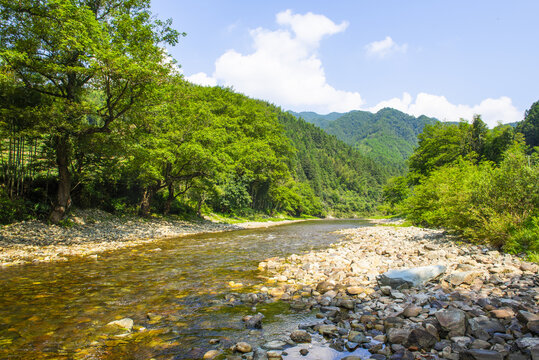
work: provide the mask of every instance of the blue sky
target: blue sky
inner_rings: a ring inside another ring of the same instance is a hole
[[[291,1],[220,1],[216,0],[178,1],[153,0],[151,11],[160,18],[173,18],[174,28],[187,33],[177,46],[167,50],[178,61],[186,78],[200,84],[229,86],[249,96],[267,100],[286,109],[324,113],[357,109],[375,111],[386,105],[414,115],[424,114],[446,120],[469,119],[478,112],[491,127],[499,121],[506,123],[521,120],[524,112],[535,101],[539,100],[539,49],[537,45],[539,1]]]

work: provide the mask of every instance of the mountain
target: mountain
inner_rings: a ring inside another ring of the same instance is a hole
[[[314,112],[304,112],[298,113],[291,111],[287,111],[291,114],[297,117],[301,117],[306,121],[315,125],[323,129],[327,128],[328,124],[344,115],[344,113],[333,112],[326,115],[321,115]]]
[[[391,108],[384,108],[375,113],[364,111],[352,111],[343,114],[333,113],[326,115],[321,115],[311,112],[291,113],[322,128],[328,133],[334,135],[339,139],[348,144],[355,147],[358,151],[377,161],[389,174],[398,174],[406,169],[406,161],[417,145],[417,137],[422,131],[425,125],[436,123],[437,119],[424,116],[415,117]]]
[[[278,112],[278,121],[283,126],[285,135],[292,143],[296,151],[295,156],[290,158],[292,171],[299,182],[308,184],[321,199],[326,209],[333,215],[344,215],[354,213],[369,213],[375,210],[380,199],[382,185],[386,182],[388,175],[383,167],[374,160],[316,126],[287,112]]]

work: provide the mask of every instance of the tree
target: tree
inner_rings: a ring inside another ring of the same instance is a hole
[[[470,125],[465,122],[461,122],[457,125],[440,122],[432,125],[427,124],[424,128],[423,132],[418,136],[419,142],[418,146],[409,159],[410,176],[417,178],[428,175],[432,171],[437,168],[455,161],[459,156],[464,155],[468,152],[469,144],[467,140]]]
[[[531,149],[539,145],[539,100],[530,106],[530,109],[526,110],[524,120],[517,125],[516,130],[524,135],[526,143]]]
[[[162,22],[151,17],[148,0],[123,1],[119,0],[82,0],[78,1],[60,0],[51,0],[39,2],[28,0],[16,1],[0,0],[0,52],[1,66],[13,72],[20,83],[30,90],[40,94],[49,100],[41,110],[48,116],[34,127],[49,135],[53,143],[58,173],[58,190],[54,208],[50,215],[50,221],[56,223],[61,220],[71,204],[71,178],[70,166],[73,146],[84,139],[99,133],[109,133],[114,123],[120,121],[130,121],[130,113],[134,105],[145,101],[147,95],[170,70],[164,58],[163,43],[176,44],[179,34],[170,27],[170,21]],[[91,101],[90,94],[98,91],[102,100],[97,103]]]

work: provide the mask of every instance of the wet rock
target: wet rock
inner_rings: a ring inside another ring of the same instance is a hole
[[[215,358],[221,354],[221,352],[217,350],[209,350],[211,351],[207,351],[203,356],[203,359],[206,360],[210,360]]]
[[[297,330],[292,332],[290,336],[291,340],[297,343],[310,343],[312,340],[311,335],[307,332],[303,330]]]
[[[281,353],[274,350],[267,352],[267,358],[269,359],[278,360],[282,359],[282,357]]]
[[[357,344],[364,343],[369,343],[370,341],[363,333],[355,331],[350,331],[350,333],[348,335],[348,341],[352,342],[353,343],[359,343]]]
[[[263,347],[268,350],[282,350],[287,344],[286,342],[279,340],[272,340],[274,341],[270,341],[264,344]]]
[[[299,353],[303,356],[305,356],[309,354],[309,350],[305,349],[306,348],[301,348],[303,349],[300,349]]]
[[[465,314],[462,310],[454,309],[448,309],[446,310],[441,310],[436,312],[435,315],[442,328],[446,331],[449,332],[448,337],[461,336],[465,334],[466,329],[466,325],[465,321],[466,319]]]
[[[505,359],[503,355],[496,351],[476,349],[470,349],[472,350],[467,350],[461,353],[460,354],[460,360],[501,360]]]
[[[252,316],[246,316],[243,318],[246,328],[251,329],[261,329],[262,327],[262,321],[264,317],[264,315],[260,313],[257,314]]]
[[[381,286],[389,286],[393,289],[415,287],[421,285],[441,275],[446,271],[446,267],[442,265],[434,265],[432,266],[428,266],[397,270],[391,270],[377,277],[378,284]]]
[[[252,347],[249,343],[243,342],[239,342],[234,346],[234,350],[241,353],[247,353],[252,351]]]
[[[335,325],[321,325],[318,327],[318,331],[321,335],[325,336],[329,336],[329,337],[337,335],[338,329]]]
[[[114,326],[122,328],[128,331],[131,331],[133,327],[134,323],[132,319],[128,318],[123,318],[123,319],[112,321],[107,324],[109,326]]]

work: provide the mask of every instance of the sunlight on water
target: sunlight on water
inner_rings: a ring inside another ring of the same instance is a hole
[[[326,247],[340,238],[332,232],[340,229],[367,225],[363,220],[311,221],[270,228],[200,235],[159,241],[139,247],[99,255],[98,259],[76,258],[68,262],[30,265],[0,269],[0,358],[17,359],[41,358],[120,359],[179,359],[192,357],[191,348],[209,349],[209,339],[216,338],[260,342],[264,339],[294,329],[296,322],[304,321],[313,315],[289,312],[287,304],[257,305],[257,310],[265,315],[263,331],[250,332],[244,329],[241,318],[253,310],[247,306],[231,306],[226,298],[233,292],[248,291],[250,286],[261,282],[257,268],[258,262],[268,257],[288,255]],[[105,325],[111,321],[126,317],[133,318],[135,325],[133,333],[126,335],[124,330]],[[232,282],[244,284],[240,289],[233,289],[228,285]],[[138,331],[142,326],[147,330]]]

